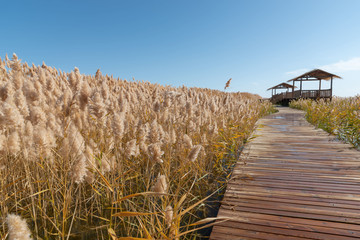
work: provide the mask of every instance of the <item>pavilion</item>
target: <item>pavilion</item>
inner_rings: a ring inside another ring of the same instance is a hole
[[[305,73],[299,76],[289,80],[286,82],[292,82],[292,86],[291,84],[282,83],[268,89],[268,90],[272,89],[272,96],[270,100],[274,103],[279,103],[286,104],[295,99],[305,98],[312,99],[322,99],[320,98],[330,99],[332,98],[333,86],[333,79],[337,78],[341,79],[341,77],[331,73],[325,71],[320,69],[315,69]],[[308,82],[310,81],[319,81],[318,89],[314,90],[303,90],[303,82]],[[322,80],[326,81],[330,81],[330,89],[322,89]],[[289,91],[277,94],[276,93],[276,89],[292,89],[291,93]],[[296,81],[300,83],[299,91],[294,91]]]
[[[288,90],[285,92],[289,92],[289,89],[291,89],[295,86],[286,83],[284,82],[282,83],[281,83],[266,90],[269,91],[267,90],[272,90],[272,98],[275,95],[277,95],[276,90],[279,89],[284,89]]]

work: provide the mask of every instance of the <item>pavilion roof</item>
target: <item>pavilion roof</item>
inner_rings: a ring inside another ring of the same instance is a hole
[[[320,69],[314,69],[314,70],[307,72],[299,76],[289,80],[286,82],[299,81],[306,81],[323,80],[330,80],[332,77],[341,79],[341,77],[331,73],[325,71]]]
[[[284,89],[293,88],[293,85],[288,84],[284,82],[282,83],[281,83],[266,90],[277,89]]]

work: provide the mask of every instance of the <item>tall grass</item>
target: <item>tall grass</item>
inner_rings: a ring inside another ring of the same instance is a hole
[[[340,139],[351,144],[360,150],[360,96],[356,97],[342,98],[334,98],[330,101],[321,100],[317,101],[301,99],[290,103],[290,107],[301,109],[306,111],[306,119],[317,127],[321,128],[330,133],[336,135]]]
[[[270,103],[260,103],[257,96],[246,93],[227,93],[209,89],[163,86],[142,81],[129,81],[117,79],[97,71],[94,76],[84,75],[76,68],[69,74],[48,66],[29,66],[14,55],[12,59],[0,60],[0,239],[15,236],[11,223],[15,221],[28,226],[34,239],[123,239],[119,237],[133,237],[147,239],[193,239],[198,233],[192,231],[198,227],[199,216],[207,216],[207,197],[221,187],[230,165],[238,158],[240,148],[249,136],[258,118],[272,110]]]

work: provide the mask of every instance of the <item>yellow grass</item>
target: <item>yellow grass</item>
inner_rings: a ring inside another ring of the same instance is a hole
[[[0,238],[15,237],[16,224],[6,224],[6,216],[13,213],[25,220],[34,239],[175,239],[179,237],[186,239],[194,238],[197,233],[193,230],[200,216],[206,217],[209,203],[206,197],[223,187],[232,164],[236,161],[242,146],[252,131],[257,119],[271,110],[270,103],[260,103],[257,96],[246,93],[227,93],[209,89],[163,86],[146,82],[120,80],[97,72],[95,76],[82,75],[77,68],[69,74],[45,65],[29,67],[14,55],[12,60],[0,60],[0,220]]]
[[[336,135],[340,139],[351,144],[356,148],[360,149],[360,96],[355,97],[341,98],[337,97],[333,98],[332,101],[321,100],[317,101],[305,99],[290,102],[291,107],[306,111],[306,119],[317,127],[321,128],[330,133]]]

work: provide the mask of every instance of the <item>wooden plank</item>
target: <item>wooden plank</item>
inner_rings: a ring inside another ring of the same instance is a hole
[[[319,214],[313,213],[315,212],[311,213],[300,212],[299,209],[289,208],[283,210],[281,209],[275,208],[276,207],[274,204],[274,208],[270,208],[271,209],[264,208],[264,206],[251,206],[253,207],[248,206],[242,207],[244,206],[229,206],[225,204],[221,207],[227,210],[231,210],[241,212],[246,212],[264,214],[274,215],[282,217],[290,217],[306,219],[322,220],[325,221],[339,222],[355,224],[360,224],[360,219],[358,218],[352,218],[344,216],[336,216]]]
[[[359,234],[360,231],[359,224],[348,223],[328,221],[325,221],[313,219],[308,219],[295,217],[275,215],[263,213],[244,212],[240,212],[233,210],[225,209],[221,209],[220,213],[222,217],[229,217],[230,219],[234,219],[238,221],[249,222],[255,221],[255,219],[258,220],[267,221],[270,225],[270,223],[281,222],[287,224],[289,224],[289,228],[293,228],[292,225],[293,224],[301,226],[304,228],[308,228],[309,226],[314,227],[324,227],[336,229],[342,229],[347,231],[352,234]],[[226,225],[226,222],[225,222],[220,225]],[[217,225],[213,228],[216,229]]]
[[[219,226],[217,227],[217,231],[218,233],[227,234],[225,235],[230,237],[222,238],[214,238],[212,235],[211,239],[232,239],[230,240],[239,239],[243,239],[243,237],[250,237],[258,239],[280,240],[294,240],[305,239],[303,238],[295,237],[287,235],[283,235],[267,233],[255,231],[251,231],[238,228],[236,230],[232,231],[225,227]]]
[[[283,227],[274,227],[274,223],[272,226],[266,226],[266,224],[255,224],[255,221],[250,223],[246,223],[234,221],[228,221],[226,225],[235,228],[235,229],[240,228],[240,229],[253,231],[271,233],[271,234],[291,236],[296,237],[314,239],[337,240],[341,239],[342,240],[351,240],[358,239],[359,236],[350,235],[349,231],[343,230],[342,231],[337,229],[336,230],[329,228],[315,227],[308,227],[305,232],[305,229],[300,227],[299,226],[300,230],[294,229],[289,229],[286,224],[282,224],[276,223],[277,225]],[[340,232],[346,235],[339,235]]]
[[[346,212],[341,209],[330,208],[310,206],[306,205],[300,205],[280,204],[276,202],[269,201],[269,202],[258,205],[254,203],[249,203],[243,202],[237,201],[239,202],[224,202],[224,209],[238,210],[247,209],[242,211],[254,212],[267,213],[277,215],[286,216],[290,216],[306,218],[313,219],[324,219],[334,221],[355,223],[359,222],[359,213],[346,211]],[[275,211],[273,207],[278,207]]]
[[[228,184],[228,186],[232,187],[233,186],[237,187],[239,186],[248,187],[252,186],[257,187],[276,188],[281,189],[298,190],[302,190],[332,193],[344,193],[353,194],[351,195],[357,194],[360,198],[360,189],[355,187],[349,187],[345,185],[344,185],[342,189],[340,185],[335,187],[334,185],[330,186],[318,185],[317,187],[315,184],[303,185],[297,184],[293,184],[289,182],[286,183],[282,182],[278,183],[270,182],[265,182],[251,181],[247,183],[245,183],[242,181],[233,181]]]
[[[286,108],[281,108],[279,113],[267,117],[259,121],[257,130],[254,134],[255,138],[247,146],[235,167],[219,212],[218,217],[228,217],[232,219],[214,226],[210,239],[328,239],[332,240],[341,239],[360,239],[360,152],[355,150],[348,144],[341,143],[328,134],[320,130],[316,129],[304,120],[303,112]]]
[[[360,197],[359,195],[349,194],[334,194],[330,192],[325,193],[321,192],[313,191],[300,190],[292,189],[278,189],[277,190],[275,186],[272,188],[266,188],[252,187],[248,190],[244,188],[245,189],[237,189],[229,187],[228,191],[232,193],[245,192],[245,193],[252,192],[254,193],[259,192],[264,192],[277,194],[286,195],[291,194],[297,196],[314,197],[319,198],[330,199],[347,200],[351,200],[360,201]]]
[[[277,201],[271,200],[273,199],[267,200],[258,200],[241,198],[239,199],[235,199],[223,200],[223,204],[231,207],[234,206],[238,206],[254,208],[258,208],[273,209],[274,206],[279,210],[283,210],[299,212],[313,213],[327,215],[340,216],[347,217],[360,218],[360,209],[347,209],[339,207],[333,206],[323,206],[308,204],[303,203],[305,202],[295,203],[289,203]]]
[[[360,179],[343,179],[339,180],[339,178],[332,178],[328,179],[323,177],[317,176],[312,176],[312,178],[307,177],[309,176],[304,176],[300,175],[296,176],[287,174],[280,174],[269,176],[270,175],[265,175],[258,173],[251,173],[251,176],[250,174],[246,175],[241,175],[233,176],[231,181],[235,181],[238,179],[245,182],[254,180],[255,181],[272,181],[270,180],[277,181],[275,180],[282,181],[293,181],[300,182],[304,184],[310,184],[316,182],[314,183],[325,184],[329,183],[336,184],[341,184],[351,186],[359,186],[360,182]]]
[[[269,177],[265,178],[255,177],[250,180],[246,180],[240,178],[234,179],[230,183],[245,184],[249,182],[249,181],[254,183],[275,184],[284,184],[284,180],[286,180],[290,186],[299,186],[308,185],[312,187],[329,188],[340,189],[342,188],[355,190],[355,191],[359,190],[359,182],[346,182],[342,181],[342,183],[340,187],[339,182],[330,181],[326,182],[323,182],[316,179],[313,179],[313,181],[309,181],[309,178],[305,179],[297,178],[295,181],[293,178],[289,178],[287,177],[274,179]]]
[[[229,201],[229,202],[233,201],[237,201],[242,199],[251,200],[256,200],[272,202],[302,204],[314,206],[324,206],[345,209],[355,209],[360,210],[360,206],[357,201],[356,202],[355,200],[353,204],[348,204],[332,202],[328,201],[320,201],[323,199],[309,198],[298,198],[290,196],[291,197],[283,196],[276,196],[272,195],[262,196],[260,194],[252,195],[246,194],[242,195],[238,195],[234,197],[229,194],[223,199],[223,202]]]

